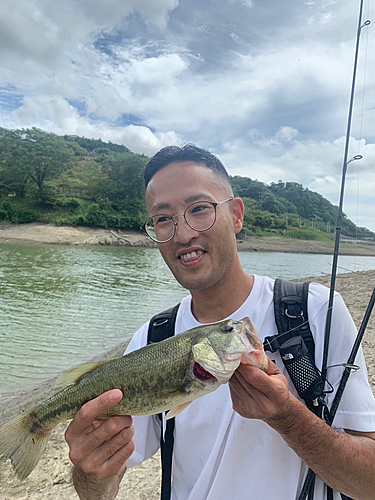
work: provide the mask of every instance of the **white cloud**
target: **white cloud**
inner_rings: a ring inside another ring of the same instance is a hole
[[[299,182],[337,202],[344,148],[344,140],[355,42],[357,7],[348,1],[324,0],[263,3],[244,0],[201,4],[196,0],[92,0],[53,2],[46,0],[3,0],[0,24],[0,104],[0,125],[9,128],[36,126],[60,134],[74,134],[122,143],[134,151],[151,155],[164,145],[194,142],[217,153],[231,172],[269,182],[280,180]],[[375,106],[374,95],[375,39],[368,37],[370,26],[362,34],[352,131],[351,154],[361,153],[365,157],[360,163],[361,197],[372,200],[372,171],[375,153]],[[355,189],[353,163],[348,170],[347,199],[349,208],[355,205],[351,198]],[[370,203],[365,203],[366,210],[370,213]],[[274,16],[267,16],[271,7]]]
[[[181,144],[182,142],[181,137],[173,131],[169,131],[164,133],[154,133],[146,127],[130,125],[125,127],[123,131],[117,131],[115,134],[123,145],[131,145],[133,151],[151,156],[157,152],[160,149],[165,146],[173,144]]]
[[[254,0],[230,0],[230,2],[231,4],[238,3],[244,6],[249,8],[253,8],[254,6]]]
[[[60,96],[40,96],[35,98],[29,96],[24,98],[23,105],[12,113],[11,115],[15,123],[22,124],[25,126],[32,126],[37,123],[44,127],[49,128],[52,123],[55,128],[60,130],[71,127],[71,122],[79,119],[77,111],[68,102],[68,101]]]
[[[91,122],[85,117],[81,117],[75,108],[68,103],[68,101],[58,96],[45,96],[35,99],[25,98],[23,106],[12,113],[12,122],[7,123],[9,128],[33,127],[36,123],[42,129],[62,135],[66,134],[83,136],[93,138],[100,138],[105,141],[109,141],[125,145],[134,152],[151,156],[161,148],[169,144],[178,144],[182,143],[181,137],[173,131],[161,132],[152,132],[148,127],[131,125],[120,127],[114,127],[109,124]]]
[[[345,136],[331,142],[325,141],[303,141],[294,139],[292,147],[286,152],[279,156],[273,154],[277,136],[280,131],[273,137],[265,138],[254,146],[254,141],[246,142],[243,138],[225,145],[225,152],[219,155],[229,171],[231,175],[242,175],[268,183],[275,182],[279,180],[297,182],[308,188],[321,194],[334,204],[338,206],[341,184],[342,172],[345,142]],[[375,163],[375,144],[367,144],[364,140],[358,141],[351,137],[348,161],[355,155],[360,154],[364,157],[360,160],[351,162],[347,168],[345,188],[344,209],[349,218],[359,225],[369,227],[375,231],[373,208],[375,201],[375,180],[373,172],[373,167]]]
[[[86,0],[82,2],[84,15],[97,25],[101,25],[108,30],[118,25],[127,16],[132,13],[139,12],[146,22],[154,25],[161,29],[165,28],[168,21],[169,13],[180,5],[178,0],[108,0],[104,1],[100,0]]]
[[[317,23],[323,26],[328,23],[332,21],[333,15],[332,11],[329,12],[317,14],[307,19],[308,24],[312,24]]]
[[[104,2],[100,0],[88,0],[78,3],[72,0],[68,0],[58,3],[45,0],[16,0],[17,9],[14,0],[2,0],[2,14],[0,20],[0,44],[2,48],[0,55],[0,64],[10,69],[14,74],[14,79],[19,81],[19,75],[27,73],[30,79],[34,79],[42,72],[46,72],[48,77],[52,77],[56,71],[75,69],[71,65],[72,61],[79,64],[92,49],[92,45],[100,34],[112,34],[126,24],[128,15],[134,13],[140,14],[146,22],[160,29],[165,28],[168,20],[169,13],[178,6],[178,0],[109,0]]]

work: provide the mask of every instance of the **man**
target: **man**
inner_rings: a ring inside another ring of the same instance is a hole
[[[358,500],[375,499],[375,402],[368,384],[362,352],[356,362],[363,368],[351,376],[334,423],[339,430],[331,428],[307,409],[300,400],[286,375],[279,354],[275,352],[266,374],[256,367],[240,365],[230,382],[214,392],[195,401],[176,417],[173,471],[172,500],[232,500],[251,498],[255,500],[291,500],[297,498],[309,465],[322,481],[318,479],[314,499],[324,499],[323,480],[334,489]],[[175,334],[202,324],[220,321],[229,317],[236,320],[250,316],[262,338],[276,333],[272,299],[273,281],[268,278],[245,274],[237,254],[235,236],[242,227],[244,210],[242,200],[234,197],[227,172],[219,160],[208,152],[191,145],[164,148],[150,160],[145,173],[147,209],[151,218],[146,226],[150,235],[159,242],[158,247],[166,263],[179,283],[191,292],[182,302],[176,319]],[[109,418],[99,425],[94,418],[121,399],[121,391],[112,390],[84,405],[74,418],[66,433],[71,459],[75,467],[73,473],[74,486],[82,500],[114,499],[126,467],[131,467],[152,456],[159,447],[160,425],[156,417],[134,417],[134,433],[131,416]],[[343,369],[333,366],[344,363],[348,357],[356,330],[345,306],[337,293],[334,305],[328,380],[336,388]],[[328,300],[328,289],[312,283],[308,300],[310,325],[315,340],[317,365],[321,367],[325,317]],[[147,323],[134,336],[127,351],[133,350],[147,343]]]

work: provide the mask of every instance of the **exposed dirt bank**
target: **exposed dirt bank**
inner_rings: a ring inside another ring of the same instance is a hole
[[[62,226],[55,226],[51,224],[44,224],[33,223],[29,224],[0,224],[0,243],[27,244],[85,245],[115,245],[141,247],[152,247],[156,246],[146,235],[139,231],[117,231],[98,228]],[[333,243],[328,245],[319,241],[311,241],[299,240],[276,237],[264,237],[254,236],[237,239],[239,250],[248,251],[294,253],[327,254],[333,254]],[[375,256],[375,245],[365,245],[359,244],[355,246],[341,245],[340,250],[341,255],[352,255]]]

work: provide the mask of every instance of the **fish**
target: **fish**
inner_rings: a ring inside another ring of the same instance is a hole
[[[241,363],[255,365],[267,371],[268,359],[264,352],[262,343],[250,318],[244,318],[240,321],[227,320],[194,328],[157,343],[145,346],[121,357],[97,363],[80,365],[63,373],[56,383],[61,390],[45,401],[37,405],[0,427],[0,458],[11,460],[14,471],[20,480],[27,478],[39,461],[52,431],[59,423],[72,418],[84,404],[111,389],[120,389],[123,394],[122,400],[113,407],[102,413],[101,417],[108,417],[116,415],[151,415],[168,411],[166,419],[171,418],[187,407],[193,400],[210,393],[228,381]]]

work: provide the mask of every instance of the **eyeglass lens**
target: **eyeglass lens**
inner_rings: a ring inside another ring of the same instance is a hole
[[[215,205],[208,202],[196,202],[187,207],[184,214],[185,220],[192,229],[198,231],[204,231],[210,228],[214,224],[216,212],[215,209]],[[174,218],[178,216],[171,217],[163,214],[151,217],[145,225],[145,229],[148,235],[157,242],[163,242],[167,241],[173,237],[175,229],[175,223]]]

